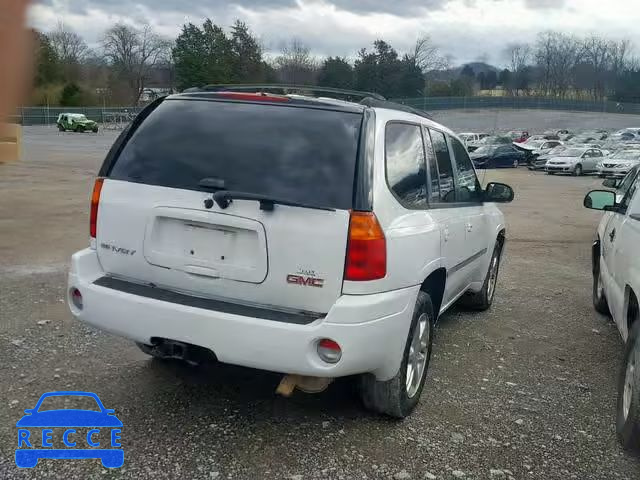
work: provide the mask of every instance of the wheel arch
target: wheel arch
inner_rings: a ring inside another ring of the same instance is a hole
[[[592,245],[592,272],[595,273],[599,272],[600,267],[601,249],[601,242],[599,237],[594,241]]]
[[[447,273],[445,268],[441,267],[431,272],[427,278],[422,283],[420,290],[428,293],[431,297],[434,309],[434,313],[437,321],[442,304],[446,283]]]
[[[624,298],[627,298],[627,304],[626,315],[628,331],[630,331],[632,326],[640,317],[640,308],[636,294],[633,289],[629,286],[627,286],[627,291]]]

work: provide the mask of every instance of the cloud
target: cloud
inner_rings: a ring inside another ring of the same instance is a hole
[[[525,0],[525,4],[527,8],[534,9],[559,9],[566,8],[567,4],[566,0]]]
[[[613,38],[628,37],[640,47],[640,33],[635,27],[640,21],[640,9],[628,9],[628,0],[608,0],[608,8],[604,9],[600,0],[86,0],[41,0],[32,6],[31,24],[44,32],[52,30],[60,20],[83,36],[90,45],[97,48],[104,31],[118,21],[136,25],[148,22],[166,38],[176,38],[183,24],[189,22],[200,24],[207,16],[221,26],[230,26],[236,18],[247,22],[271,55],[275,55],[286,40],[296,37],[309,46],[316,56],[335,55],[354,57],[360,48],[370,46],[378,37],[387,40],[400,52],[408,51],[419,36],[429,33],[444,53],[451,54],[458,63],[476,60],[486,54],[490,62],[502,64],[504,44],[534,41],[538,32],[553,29],[578,34],[597,33]]]

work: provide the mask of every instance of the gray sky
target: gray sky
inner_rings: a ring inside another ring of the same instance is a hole
[[[629,38],[637,46],[633,53],[640,53],[640,7],[637,0],[498,0],[41,0],[31,8],[31,24],[44,32],[54,29],[59,20],[82,35],[90,45],[97,45],[104,30],[117,21],[133,24],[151,23],[162,35],[172,39],[178,34],[182,24],[188,21],[199,24],[207,16],[219,25],[230,25],[236,17],[247,22],[268,51],[277,51],[285,40],[294,36],[300,39],[318,55],[337,55],[353,57],[360,48],[370,45],[377,37],[387,40],[399,51],[408,51],[419,35],[430,34],[443,53],[453,55],[455,64],[486,58],[492,63],[503,64],[504,45],[510,42],[534,40],[538,32],[549,29],[578,34],[598,33],[616,39]]]

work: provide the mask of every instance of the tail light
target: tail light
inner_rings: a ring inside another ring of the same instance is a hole
[[[91,198],[90,221],[90,238],[96,238],[97,230],[97,219],[100,197],[104,179],[102,178],[97,178],[95,181],[93,190]]]
[[[375,215],[371,212],[359,212],[353,211],[350,216],[349,235],[347,248],[345,272],[345,280],[354,281],[366,281],[384,278],[386,274],[386,241],[381,227]]]

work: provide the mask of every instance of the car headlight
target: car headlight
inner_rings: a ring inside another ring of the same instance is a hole
[[[596,165],[597,170],[598,169],[602,169],[603,168],[603,164],[602,162],[598,162]]]

